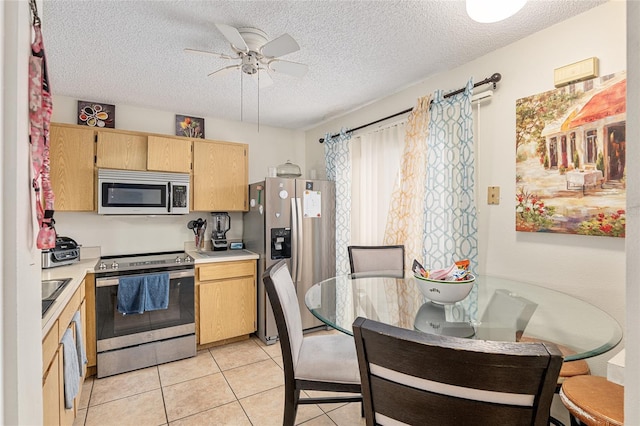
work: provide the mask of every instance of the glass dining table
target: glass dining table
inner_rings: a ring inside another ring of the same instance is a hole
[[[622,329],[615,319],[599,308],[578,298],[552,289],[515,280],[489,276],[477,276],[473,288],[466,298],[453,304],[441,304],[433,302],[421,292],[412,271],[406,271],[403,278],[384,276],[353,277],[349,274],[325,280],[312,286],[305,295],[305,304],[312,314],[325,324],[344,333],[352,335],[352,323],[359,316],[400,327],[435,334],[496,341],[516,341],[539,340],[556,343],[564,347],[565,361],[584,359],[605,353],[616,346],[622,340]]]

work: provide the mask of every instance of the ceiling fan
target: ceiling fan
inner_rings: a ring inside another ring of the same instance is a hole
[[[241,61],[236,64],[224,67],[212,72],[207,76],[217,76],[233,70],[239,69],[243,73],[251,76],[256,79],[260,88],[269,86],[274,82],[270,73],[290,75],[296,77],[303,77],[308,70],[308,65],[279,59],[281,57],[299,50],[299,44],[288,34],[284,34],[270,41],[265,33],[261,30],[249,27],[237,28],[224,24],[214,24],[230,44],[233,53],[228,54],[185,48],[185,52],[211,55],[224,59]]]

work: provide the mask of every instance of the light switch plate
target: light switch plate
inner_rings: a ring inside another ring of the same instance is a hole
[[[488,196],[487,203],[491,205],[497,205],[499,204],[500,194],[500,187],[496,186],[489,186],[488,189]]]

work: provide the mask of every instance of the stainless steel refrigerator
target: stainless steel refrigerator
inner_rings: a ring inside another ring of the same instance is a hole
[[[257,334],[259,338],[268,345],[277,342],[277,329],[271,306],[262,281],[262,275],[265,269],[283,259],[287,261],[297,292],[301,315],[303,329],[307,330],[324,325],[307,310],[304,301],[305,292],[315,283],[335,276],[335,184],[330,181],[282,178],[264,178],[266,179],[249,185],[250,209],[243,216],[243,240],[247,249],[259,254],[258,267],[258,312]]]

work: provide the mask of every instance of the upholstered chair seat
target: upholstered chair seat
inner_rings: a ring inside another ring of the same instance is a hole
[[[336,335],[309,336],[304,338],[295,370],[295,378],[299,380],[330,382],[360,385],[360,378],[354,342],[352,336]]]

